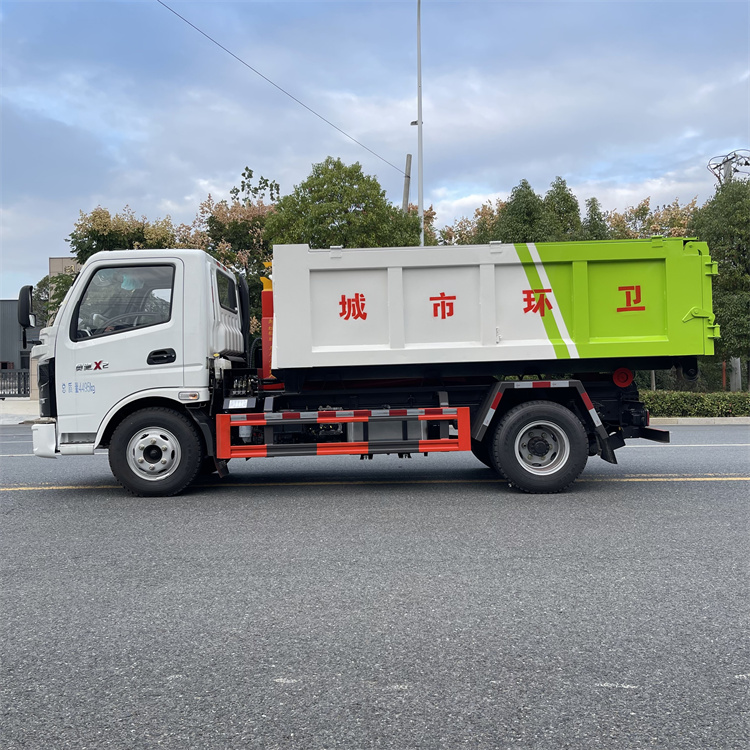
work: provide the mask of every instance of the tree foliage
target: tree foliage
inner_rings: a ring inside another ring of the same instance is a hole
[[[375,247],[415,245],[419,243],[419,220],[413,212],[405,214],[386,199],[385,193],[375,177],[365,175],[359,162],[347,167],[340,159],[329,157],[324,162],[314,165],[308,178],[294,188],[292,193],[281,198],[266,224],[267,236],[273,243],[309,243],[312,248],[325,248],[338,245],[346,247]]]
[[[70,272],[64,272],[50,276],[45,276],[33,287],[32,306],[36,319],[36,326],[41,327],[49,326],[78,273]]]
[[[581,238],[584,240],[604,240],[610,237],[610,233],[606,217],[597,198],[593,197],[586,200],[586,214],[582,222],[581,229]]]
[[[694,212],[689,223],[689,232],[708,243],[713,259],[718,262],[719,275],[713,279],[714,306],[721,329],[721,338],[717,343],[717,352],[726,357],[747,357],[750,353],[750,181],[734,180],[718,186],[714,195],[704,206]]]
[[[105,208],[98,206],[88,214],[81,212],[72,232],[66,240],[71,245],[71,251],[79,262],[83,263],[96,252],[123,249],[164,248],[174,247],[176,240],[175,230],[169,216],[151,222],[144,216],[138,218],[130,207],[126,206],[121,213],[113,215]]]
[[[271,259],[272,243],[309,243],[313,248],[402,246],[419,244],[419,224],[415,205],[405,214],[389,202],[376,177],[365,175],[360,164],[346,165],[339,159],[331,157],[313,166],[310,175],[287,196],[280,197],[279,184],[265,177],[254,178],[252,170],[245,167],[239,185],[230,190],[230,198],[217,201],[210,195],[200,204],[193,224],[174,227],[169,216],[153,221],[137,216],[128,206],[114,216],[100,205],[88,214],[81,212],[67,241],[79,263],[101,250],[171,247],[199,247],[248,279],[253,313],[260,316],[260,277],[265,271],[263,263]],[[720,275],[714,280],[714,305],[723,334],[717,348],[721,356],[747,356],[750,351],[750,182],[737,180],[718,187],[715,195],[700,209],[694,200],[682,205],[677,198],[672,203],[652,208],[649,196],[622,211],[604,212],[597,198],[586,199],[583,219],[577,199],[563,178],[556,176],[544,196],[537,194],[527,180],[521,180],[506,200],[488,201],[477,208],[471,218],[463,217],[436,233],[434,207],[425,210],[425,244],[466,245],[498,240],[504,242],[533,242],[643,238],[658,234],[666,236],[697,236],[708,243],[714,259],[719,263]],[[48,320],[72,282],[72,276],[63,274],[51,280],[46,277],[36,286],[35,310],[42,320]]]
[[[689,222],[696,209],[697,202],[696,198],[684,205],[680,204],[678,198],[668,205],[658,206],[652,210],[650,204],[650,197],[646,197],[636,206],[627,207],[622,213],[614,211],[607,214],[607,221],[609,225],[609,236],[614,239],[625,239],[646,238],[656,235],[676,237],[687,235]]]
[[[578,201],[563,178],[556,176],[544,197],[536,193],[528,181],[524,179],[513,189],[507,201],[498,199],[493,203],[489,201],[476,210],[472,219],[462,218],[440,231],[440,239],[445,244],[481,244],[493,241],[512,243],[574,240],[583,238],[583,231]]]
[[[677,197],[672,203],[656,208],[652,213],[650,219],[649,236],[660,235],[667,237],[684,237],[689,235],[688,226],[697,206],[697,198],[694,197],[691,201],[681,206]]]
[[[49,296],[50,296],[50,276],[45,276],[33,286],[32,301],[32,308],[33,312],[36,317],[36,322],[39,327],[46,327],[51,319]]]
[[[486,243],[490,241],[492,233],[492,228],[497,220],[497,216],[506,203],[499,198],[494,201],[487,201],[476,209],[472,218],[462,217],[458,219],[451,225],[444,227],[438,234],[440,244],[449,245],[465,245]]]
[[[247,280],[250,293],[251,317],[258,319],[261,314],[261,277],[265,271],[264,262],[271,261],[271,250],[266,235],[266,221],[274,211],[279,195],[279,184],[262,176],[255,183],[252,170],[247,166],[242,174],[241,185],[230,190],[231,200],[215,201],[210,194],[200,205],[192,225],[181,224],[176,230],[177,244],[181,247],[196,247],[204,250]]]
[[[545,213],[545,205],[543,200],[533,189],[528,181],[524,179],[511,192],[509,199],[498,213],[495,223],[491,228],[495,240],[508,243],[535,242],[541,240],[542,225]]]
[[[424,246],[434,246],[439,244],[438,236],[435,227],[436,212],[432,204],[423,210],[424,216]],[[418,205],[410,203],[408,207],[409,213],[414,215],[418,218]]]
[[[539,237],[538,241],[562,241],[581,238],[582,230],[582,225],[578,200],[569,187],[564,179],[558,176],[553,181],[543,199],[542,216],[537,230]]]
[[[493,240],[505,242],[540,242],[644,238],[659,234],[666,236],[686,236],[690,219],[696,209],[696,198],[682,206],[677,198],[670,204],[651,209],[650,196],[620,212],[604,212],[598,199],[594,197],[585,200],[586,213],[582,220],[578,200],[563,178],[558,176],[552,182],[544,197],[535,192],[528,181],[524,179],[513,189],[507,201],[487,202],[475,211],[472,219],[462,217],[440,231],[439,237],[442,244],[465,244],[486,243]]]
[[[649,196],[634,206],[629,206],[622,212],[613,211],[607,214],[607,221],[609,225],[609,235],[611,239],[632,239],[649,236],[647,229],[648,219],[651,213]]]

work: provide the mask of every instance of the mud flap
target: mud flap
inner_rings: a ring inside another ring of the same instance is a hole
[[[220,479],[222,479],[229,475],[228,463],[227,460],[214,458],[215,456],[210,457],[213,461],[216,468],[216,471]]]
[[[222,479],[229,475],[228,461],[224,459],[218,459],[215,455],[215,435],[208,417],[202,412],[192,409],[188,409],[187,411],[201,431],[203,436],[206,453],[206,461],[213,462],[217,474]]]
[[[600,457],[607,462],[613,464],[618,464],[615,453],[615,449],[622,447],[625,443],[622,437],[616,433],[608,436],[602,436],[599,430],[596,434],[600,450]]]

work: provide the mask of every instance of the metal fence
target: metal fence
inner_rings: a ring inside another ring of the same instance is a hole
[[[30,374],[29,370],[22,370],[0,370],[0,396],[15,396],[28,397],[30,394]]]

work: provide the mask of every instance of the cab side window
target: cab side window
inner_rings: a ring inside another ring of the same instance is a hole
[[[237,302],[236,285],[234,279],[217,270],[216,273],[216,278],[219,302],[221,307],[232,312],[237,312]]]
[[[102,268],[97,271],[89,282],[77,310],[71,335],[74,340],[102,336],[164,323],[170,320],[174,278],[174,267],[167,265],[143,265]]]

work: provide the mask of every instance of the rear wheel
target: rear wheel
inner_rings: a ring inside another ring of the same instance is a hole
[[[588,442],[583,425],[572,411],[554,402],[542,401],[532,401],[511,409],[499,423],[493,437],[491,449],[496,468],[504,474],[511,484],[526,492],[533,493],[555,493],[566,489],[583,472],[588,456]]]
[[[109,448],[109,460],[111,469],[115,477],[125,489],[138,496],[170,496],[180,493],[194,480],[202,464],[204,451],[200,438],[193,424],[187,416],[167,408],[158,407],[139,411],[125,418],[114,431]]]

